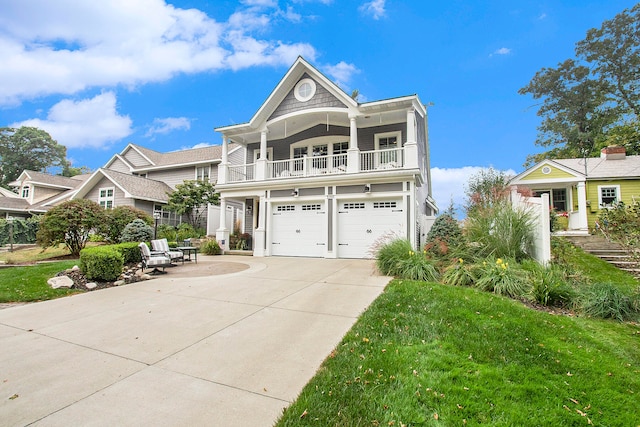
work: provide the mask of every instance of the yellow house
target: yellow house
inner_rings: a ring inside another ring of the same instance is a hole
[[[567,232],[571,234],[588,234],[595,226],[599,212],[603,209],[609,209],[617,203],[622,202],[628,205],[640,200],[640,156],[627,156],[625,147],[611,146],[601,150],[601,157],[545,160],[519,174],[511,180],[509,184],[522,188],[528,188],[537,196],[545,193],[549,194],[551,208],[560,213],[566,213],[568,220]]]

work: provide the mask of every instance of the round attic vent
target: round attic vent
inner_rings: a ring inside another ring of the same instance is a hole
[[[297,100],[301,102],[305,102],[311,99],[314,95],[316,91],[316,85],[314,81],[308,78],[306,78],[299,81],[296,85],[294,90],[294,94]]]
[[[541,170],[541,171],[543,174],[547,174],[551,173],[551,168],[548,166],[544,166]]]

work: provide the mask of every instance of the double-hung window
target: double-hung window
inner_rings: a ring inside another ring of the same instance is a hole
[[[620,185],[610,185],[608,186],[598,186],[598,200],[600,208],[609,208],[613,207],[616,203],[620,201]]]
[[[210,168],[207,164],[207,166],[199,167],[196,168],[196,179],[197,181],[201,181],[208,182],[209,180],[209,174]]]
[[[114,206],[114,187],[110,188],[100,188],[99,193],[98,202],[101,207],[105,209],[112,209]]]
[[[378,162],[379,165],[383,164],[396,163],[398,162],[398,152],[394,149],[401,148],[401,132],[389,132],[391,133],[377,134],[375,136],[375,150],[389,150],[387,151],[383,151],[379,153]]]
[[[26,199],[29,198],[30,187],[28,186],[23,186],[22,189],[21,196]]]

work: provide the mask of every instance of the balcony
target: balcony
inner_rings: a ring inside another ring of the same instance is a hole
[[[232,183],[285,179],[295,177],[302,177],[324,176],[345,174],[352,170],[349,163],[349,157],[347,153],[310,157],[306,156],[300,158],[270,161],[266,162],[265,179],[260,179],[257,172],[257,163],[241,165],[229,165],[227,175],[226,183]],[[357,157],[351,158],[360,164],[352,169],[359,172],[366,172],[381,171],[393,169],[401,169],[405,167],[405,148],[400,148],[359,152]]]

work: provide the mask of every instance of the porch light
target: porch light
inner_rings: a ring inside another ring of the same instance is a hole
[[[366,193],[370,193],[371,191],[371,185],[369,184],[365,184],[364,187],[364,192]]]

